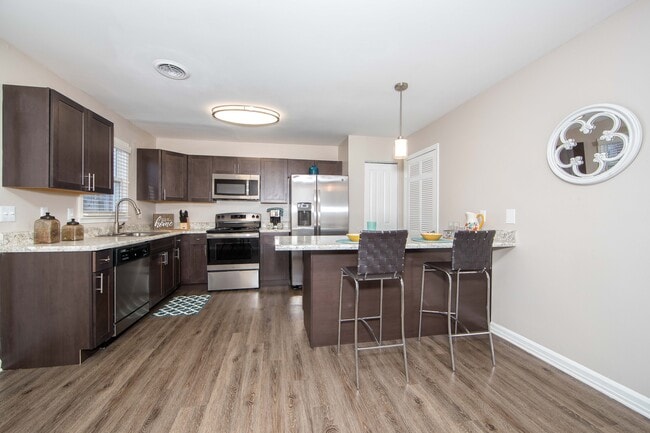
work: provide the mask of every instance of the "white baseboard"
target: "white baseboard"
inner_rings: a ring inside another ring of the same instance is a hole
[[[498,336],[569,375],[619,402],[646,417],[650,419],[650,397],[645,396],[610,379],[588,368],[526,338],[496,323],[491,323],[491,331]]]

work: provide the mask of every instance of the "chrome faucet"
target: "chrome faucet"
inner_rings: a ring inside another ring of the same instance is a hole
[[[133,200],[129,198],[121,198],[117,203],[115,209],[114,225],[113,234],[115,235],[119,234],[120,229],[125,223],[119,223],[119,207],[122,202],[126,201],[132,205],[137,215],[141,215],[141,210]]]

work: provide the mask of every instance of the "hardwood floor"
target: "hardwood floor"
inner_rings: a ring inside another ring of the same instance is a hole
[[[456,343],[457,373],[450,372],[446,338],[408,339],[410,384],[405,384],[400,349],[372,351],[360,354],[360,393],[354,387],[354,359],[350,344],[337,356],[335,347],[309,348],[303,325],[300,293],[281,287],[249,291],[212,292],[212,298],[197,316],[158,318],[149,315],[81,365],[75,366],[0,372],[0,432],[427,432],[649,432],[650,421],[498,338],[494,338],[498,366],[492,369],[486,339],[463,339]],[[193,289],[183,288],[175,295],[193,293]]]

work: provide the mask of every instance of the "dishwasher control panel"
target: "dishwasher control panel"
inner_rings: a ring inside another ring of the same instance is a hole
[[[130,246],[118,248],[115,249],[115,262],[116,266],[128,262],[149,256],[150,252],[150,246],[147,242],[146,244],[141,244]]]

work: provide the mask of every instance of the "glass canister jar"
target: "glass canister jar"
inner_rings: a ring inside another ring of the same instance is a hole
[[[62,241],[76,241],[84,239],[84,227],[79,222],[72,218],[66,225],[62,227],[61,231],[61,235]]]
[[[52,243],[60,242],[60,224],[58,220],[47,211],[45,215],[36,220],[34,224],[34,244]]]

